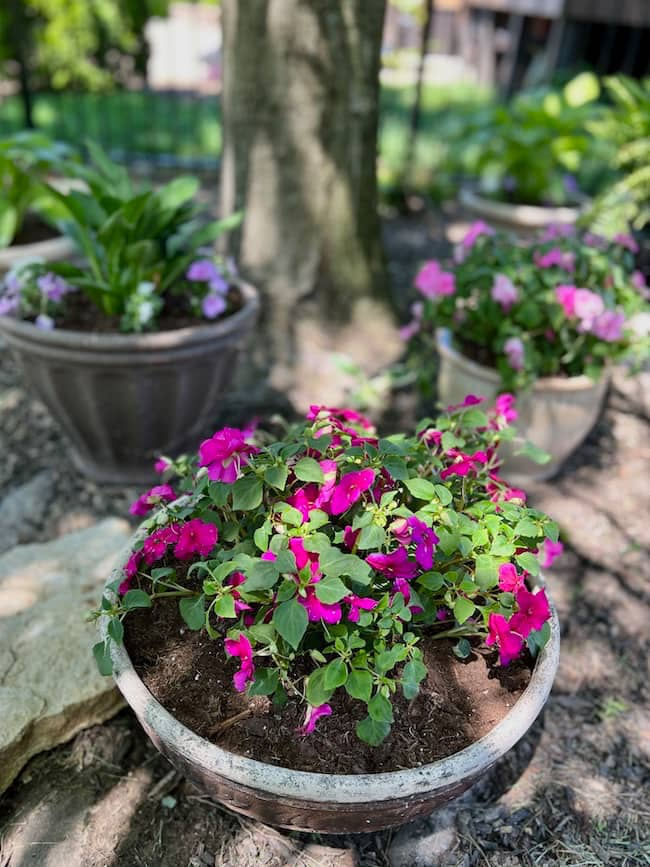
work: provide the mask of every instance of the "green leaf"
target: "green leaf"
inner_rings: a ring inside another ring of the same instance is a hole
[[[286,464],[281,464],[272,466],[266,468],[264,475],[265,481],[270,485],[278,490],[283,491],[285,488],[288,475],[288,468]]]
[[[354,555],[342,553],[335,548],[331,547],[320,556],[320,566],[325,575],[332,577],[336,577],[344,575],[361,584],[368,584],[370,581],[370,567],[365,561]]]
[[[370,672],[364,670],[352,669],[349,674],[345,685],[345,689],[351,697],[358,699],[367,703],[371,697],[373,679]]]
[[[283,522],[296,527],[300,526],[303,522],[303,515],[299,510],[292,506],[287,505],[281,509],[281,518]]]
[[[423,574],[418,578],[417,583],[429,590],[434,592],[442,588],[445,583],[445,578],[440,572],[431,571]]]
[[[254,475],[247,475],[237,480],[233,485],[233,509],[236,511],[250,511],[256,508],[261,504],[263,488],[262,481]]]
[[[317,707],[329,701],[333,693],[334,689],[327,689],[324,684],[325,674],[325,668],[318,668],[308,676],[306,684],[306,698],[308,703],[313,706]]]
[[[279,681],[279,673],[277,669],[267,668],[256,669],[253,683],[248,687],[248,695],[252,696],[257,695],[269,695],[275,692]]]
[[[537,630],[530,633],[527,639],[527,645],[532,655],[534,656],[547,644],[551,634],[550,623],[547,621],[540,630]]]
[[[323,533],[314,533],[304,538],[303,544],[306,551],[322,554],[331,548],[331,544],[327,535]]]
[[[404,667],[402,674],[402,690],[404,695],[407,700],[412,700],[419,693],[419,684],[427,675],[427,669],[420,659],[411,659]]]
[[[142,608],[149,608],[153,605],[151,599],[145,591],[138,589],[132,589],[127,592],[122,599],[122,606],[127,609]]]
[[[448,488],[441,484],[435,484],[434,489],[435,493],[443,506],[447,506],[452,502],[453,498],[451,491]]]
[[[223,618],[234,618],[237,616],[235,606],[235,601],[231,593],[226,593],[217,600],[213,606],[213,610],[216,615]]]
[[[534,538],[541,534],[541,532],[536,524],[528,518],[521,518],[514,527],[514,533],[519,536]]]
[[[319,509],[312,509],[309,514],[308,526],[310,530],[316,530],[330,522],[330,517],[323,511]]]
[[[515,545],[510,542],[502,536],[499,535],[494,539],[489,552],[491,556],[502,557],[511,557],[516,550]]]
[[[109,648],[109,641],[105,642],[99,642],[94,645],[92,650],[97,666],[101,675],[106,676],[111,675],[113,670],[112,661]]]
[[[346,596],[350,595],[350,591],[340,579],[335,577],[329,577],[320,581],[315,584],[315,593],[318,599],[327,604],[333,604],[339,601]]]
[[[299,480],[307,482],[315,482],[320,483],[324,482],[324,474],[318,462],[314,458],[306,457],[297,462],[293,469],[294,474]]]
[[[392,723],[394,719],[392,705],[389,699],[380,692],[375,695],[368,703],[368,712],[371,718],[377,722]]]
[[[476,408],[472,408],[463,412],[462,417],[462,424],[472,428],[483,427],[488,427],[489,422],[486,413]]]
[[[463,624],[473,613],[475,609],[475,605],[471,600],[461,596],[455,600],[453,608],[455,618],[459,624]]]
[[[383,465],[392,478],[399,481],[406,481],[408,478],[408,469],[405,461],[401,457],[395,456],[391,456],[384,458]]]
[[[444,529],[441,528],[436,530],[439,538],[439,547],[447,557],[459,550],[460,544],[460,535],[457,533],[451,533]]]
[[[515,454],[524,456],[538,464],[545,464],[549,462],[552,456],[547,452],[534,444],[526,441],[515,451]]]
[[[435,497],[435,488],[433,484],[425,479],[415,478],[406,480],[403,482],[413,497],[421,500],[430,501]]]
[[[254,532],[253,536],[253,540],[256,546],[260,551],[265,552],[268,547],[268,541],[271,531],[270,522],[265,522],[262,526],[257,528]]]
[[[372,523],[363,527],[357,541],[357,547],[359,550],[380,549],[385,541],[386,534],[384,529],[376,524]]]
[[[539,561],[536,556],[529,552],[525,552],[518,555],[515,558],[518,565],[524,570],[535,576],[539,575],[540,567]]]
[[[241,586],[242,590],[247,593],[269,589],[275,585],[279,576],[280,572],[276,561],[272,561],[257,559],[246,571],[247,579]]]
[[[188,597],[182,598],[179,602],[179,606],[180,614],[190,630],[197,631],[201,629],[205,622],[205,597],[201,595],[197,597]]]
[[[123,622],[118,618],[112,618],[109,622],[107,631],[109,636],[118,644],[122,643],[124,632]]]
[[[280,604],[276,609],[273,615],[272,621],[280,635],[296,650],[306,631],[308,624],[308,617],[306,609],[295,598]]]
[[[461,638],[456,644],[453,649],[454,654],[461,659],[465,659],[469,657],[472,650],[470,642],[465,638]]]
[[[378,746],[387,736],[390,732],[392,726],[387,722],[382,722],[375,720],[369,716],[356,724],[356,733],[359,739],[367,743],[372,746]]]
[[[325,674],[323,684],[325,689],[335,689],[345,684],[348,676],[348,672],[346,664],[340,659],[335,659],[327,665],[324,669]]]
[[[175,575],[175,569],[171,567],[159,567],[161,568],[156,568],[151,571],[151,577],[154,582],[159,580],[163,578]]]
[[[499,561],[487,554],[479,554],[475,560],[475,579],[481,590],[488,590],[497,585],[498,579],[498,573]]]

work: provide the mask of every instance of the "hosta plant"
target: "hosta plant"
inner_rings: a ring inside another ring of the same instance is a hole
[[[647,358],[648,343],[629,325],[632,317],[647,308],[648,294],[643,275],[633,267],[637,244],[630,235],[616,235],[612,240],[565,225],[553,225],[532,241],[518,240],[481,222],[474,223],[456,250],[453,264],[446,266],[436,261],[425,262],[414,280],[422,299],[413,305],[413,320],[401,330],[409,345],[412,358],[425,367],[432,356],[435,327],[446,327],[451,331],[459,349],[473,359],[498,370],[505,390],[519,390],[531,385],[538,377],[588,375],[597,380],[606,364],[626,357]]]
[[[116,319],[120,330],[127,332],[155,330],[161,313],[171,311],[183,317],[212,320],[231,311],[233,300],[229,292],[234,275],[233,267],[214,256],[211,248],[216,238],[239,223],[241,215],[237,214],[222,220],[207,221],[195,199],[199,184],[196,178],[180,177],[159,188],[137,189],[124,168],[114,163],[96,146],[89,144],[93,162],[90,166],[78,165],[74,173],[84,186],[63,192],[49,186],[49,191],[66,214],[59,227],[74,241],[82,258],[81,264],[50,264],[46,271],[41,262],[26,262],[9,274],[0,290],[0,312],[34,320],[39,327],[50,328],[65,322],[70,292],[80,291],[99,314]],[[47,288],[56,280],[67,287],[64,292],[43,290],[43,279]]]
[[[278,442],[259,433],[254,444],[247,432],[226,427],[201,444],[198,462],[161,463],[159,469],[180,473],[180,484],[161,483],[138,499],[131,511],[147,517],[120,577],[109,587],[95,616],[108,618],[107,638],[93,648],[101,671],[111,673],[110,643],[123,641],[124,623],[133,609],[154,606],[159,598],[177,597],[181,615],[190,630],[203,630],[222,647],[224,664],[233,663],[233,686],[237,691],[305,704],[304,735],[312,732],[318,719],[333,712],[330,703],[335,691],[344,691],[361,705],[356,735],[373,746],[385,739],[393,722],[392,700],[399,689],[409,699],[415,696],[426,673],[421,647],[423,639],[452,638],[459,657],[468,656],[477,642],[496,648],[504,665],[528,648],[534,653],[548,640],[550,611],[546,595],[527,581],[559,553],[558,526],[542,513],[526,506],[524,492],[512,489],[498,476],[498,443],[514,435],[509,423],[517,416],[512,397],[505,394],[491,410],[473,395],[435,420],[422,421],[415,435],[378,438],[369,421],[355,411],[313,407],[306,421]]]

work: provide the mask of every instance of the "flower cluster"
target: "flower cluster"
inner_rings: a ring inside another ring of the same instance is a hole
[[[402,328],[402,336],[410,342],[414,357],[430,353],[430,340],[434,327],[449,327],[463,352],[498,369],[504,389],[519,389],[531,384],[538,376],[588,374],[596,379],[607,362],[626,356],[644,356],[648,342],[631,327],[630,319],[647,308],[648,291],[642,274],[634,269],[635,240],[629,235],[619,235],[610,241],[591,233],[579,234],[573,226],[553,225],[532,241],[520,241],[481,222],[474,223],[454,253],[455,264],[446,272],[437,261],[426,262],[415,277],[415,285],[423,299],[412,306],[413,320]]]
[[[421,647],[423,639],[455,638],[458,656],[468,656],[479,641],[496,648],[504,665],[527,647],[534,653],[548,640],[550,611],[545,592],[534,583],[542,562],[548,566],[561,550],[557,526],[547,516],[526,506],[524,493],[507,485],[499,475],[498,445],[512,436],[517,412],[512,395],[502,395],[493,408],[484,407],[484,399],[469,394],[461,404],[449,407],[437,420],[423,420],[414,436],[395,435],[380,439],[369,421],[355,411],[313,406],[306,421],[279,442],[259,432],[254,446],[249,432],[226,427],[201,444],[198,461],[184,464],[187,495],[176,500],[169,484],[158,485],[137,500],[131,511],[138,515],[159,507],[143,524],[137,541],[110,596],[103,597],[101,613],[109,618],[107,641],[122,640],[122,620],[132,608],[152,605],[159,596],[177,596],[181,615],[190,629],[203,630],[223,644],[224,658],[235,662],[233,681],[236,691],[307,703],[301,735],[312,733],[318,721],[332,714],[331,696],[340,689],[360,703],[357,737],[374,745],[386,738],[393,720],[392,698],[399,688],[407,698],[415,697],[426,674]],[[165,474],[176,467],[163,460],[158,466]],[[95,652],[104,660],[107,645],[100,643]]]
[[[35,325],[44,330],[50,330],[55,327],[55,314],[63,308],[66,297],[71,293],[76,291],[76,287],[67,282],[64,278],[48,269],[43,261],[37,260],[26,260],[9,271],[0,284],[0,315],[27,316],[33,317]]]

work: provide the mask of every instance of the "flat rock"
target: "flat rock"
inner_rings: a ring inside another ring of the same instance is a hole
[[[17,487],[0,501],[0,553],[6,551],[19,544],[32,541],[37,535],[37,528],[41,525],[53,493],[53,472],[46,470],[39,473],[27,482]]]
[[[83,728],[106,720],[119,710],[123,702],[111,679],[99,675],[90,649],[96,640],[96,625],[84,621],[87,612],[97,605],[102,587],[118,554],[126,544],[130,533],[128,523],[117,519],[108,519],[91,527],[43,544],[20,545],[0,556],[0,740],[0,792],[4,791],[31,757],[67,740]]]

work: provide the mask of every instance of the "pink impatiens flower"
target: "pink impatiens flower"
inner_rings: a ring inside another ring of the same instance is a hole
[[[499,304],[504,312],[508,312],[513,305],[519,299],[519,292],[510,278],[506,274],[496,273],[491,291],[491,298]]]
[[[129,512],[134,515],[139,516],[144,516],[155,506],[165,502],[170,502],[176,499],[176,495],[172,487],[168,484],[155,486],[140,496],[130,507]]]
[[[373,609],[377,606],[378,602],[370,597],[360,597],[353,594],[352,595],[345,597],[343,601],[350,605],[350,610],[348,614],[348,620],[351,622],[358,622],[361,610],[368,611]]]
[[[596,317],[591,324],[591,332],[598,338],[607,342],[614,342],[620,340],[623,335],[623,330],[626,320],[624,314],[614,311],[606,310]]]
[[[433,565],[434,553],[435,545],[439,542],[439,538],[433,530],[426,524],[413,515],[408,520],[412,535],[412,540],[415,545],[415,557],[418,564],[423,570],[430,570]]]
[[[375,570],[390,578],[410,580],[416,576],[418,570],[417,563],[409,559],[407,551],[403,547],[399,547],[394,551],[388,554],[376,553],[370,554],[365,558],[367,563]]]
[[[435,259],[425,263],[416,276],[414,283],[415,286],[425,298],[431,298],[449,296],[454,294],[456,288],[455,283],[455,277],[453,273],[443,271],[439,263]]]
[[[179,537],[174,549],[175,556],[179,559],[189,559],[196,553],[202,557],[207,557],[214,547],[218,538],[217,528],[214,524],[202,521],[199,517],[188,521],[180,526]]]
[[[489,455],[484,451],[478,451],[470,455],[456,449],[451,449],[446,452],[446,456],[453,459],[452,464],[444,469],[440,473],[440,478],[444,480],[453,475],[457,475],[463,477],[473,472],[476,473],[481,465],[486,464],[489,459]]]
[[[353,530],[352,526],[349,525],[344,528],[343,543],[349,551],[352,551],[354,548],[361,531],[360,529],[356,530]]]
[[[332,710],[330,705],[326,703],[319,706],[309,706],[307,712],[303,725],[297,729],[297,733],[303,736],[311,734],[314,730],[319,719],[332,714]]]
[[[544,588],[535,593],[530,592],[522,586],[516,593],[516,600],[519,611],[511,617],[510,626],[513,631],[525,638],[533,631],[539,630],[550,619],[550,609]]]
[[[150,565],[159,560],[167,553],[168,546],[178,541],[180,529],[178,524],[172,524],[155,530],[144,542],[142,550],[145,562]]]
[[[480,236],[490,236],[495,234],[495,230],[488,224],[481,220],[472,223],[468,229],[460,244],[461,249],[456,257],[462,262],[464,257],[464,254],[472,248]]]
[[[556,298],[563,308],[567,318],[573,318],[575,315],[575,294],[578,288],[573,285],[565,284],[561,284],[556,287],[555,292]]]
[[[507,357],[508,364],[515,370],[521,370],[524,366],[524,353],[525,355],[524,345],[521,339],[517,337],[509,337],[504,344],[504,351]]]
[[[490,646],[494,645],[498,646],[501,665],[506,665],[518,656],[523,646],[523,638],[518,634],[514,632],[510,622],[508,622],[504,616],[496,613],[489,614],[488,628],[489,632],[485,640],[486,645]]]
[[[588,289],[580,288],[575,290],[574,301],[574,308],[575,316],[581,320],[581,328],[584,330],[590,330],[594,321],[605,309],[602,297]]]
[[[445,412],[454,412],[460,409],[463,409],[467,407],[478,405],[485,401],[485,397],[468,394],[461,403],[447,406]]]
[[[251,644],[248,638],[241,632],[238,639],[226,639],[224,643],[226,652],[229,656],[238,657],[240,661],[241,667],[239,671],[235,673],[233,680],[235,688],[238,692],[243,692],[246,688],[248,682],[253,680],[255,669],[253,662],[253,653]]]
[[[495,405],[496,414],[502,418],[506,424],[516,421],[518,417],[518,413],[515,407],[516,401],[515,396],[509,393],[503,393],[496,398]]]
[[[630,250],[633,254],[637,254],[639,250],[639,246],[634,237],[627,233],[619,233],[614,236],[613,241]]]
[[[154,471],[158,474],[162,474],[171,466],[171,462],[168,459],[161,457],[154,462]]]
[[[499,566],[498,575],[498,584],[500,589],[505,592],[509,592],[513,593],[523,586],[523,576],[518,573],[515,567],[512,563],[504,563]]]
[[[550,568],[558,557],[563,553],[564,547],[563,543],[559,541],[555,542],[548,538],[544,540],[543,551],[544,555],[540,565],[544,569]]]
[[[121,596],[125,594],[130,588],[133,579],[136,576],[143,558],[143,550],[138,550],[131,553],[124,567],[124,573],[125,577],[120,584],[118,588],[118,594]]]
[[[208,467],[208,476],[211,481],[221,481],[227,483],[233,483],[242,475],[241,468],[242,463],[247,463],[249,455],[257,453],[258,449],[247,442],[245,432],[239,429],[226,427],[216,433],[209,439],[202,442],[199,449],[199,465]]]
[[[321,620],[331,625],[339,623],[342,618],[342,609],[340,603],[324,603],[317,597],[314,584],[309,584],[305,589],[305,596],[299,596],[298,601],[306,609],[309,621],[314,622]]]
[[[536,252],[534,258],[535,264],[539,267],[543,268],[558,267],[570,272],[574,270],[575,266],[575,256],[573,252],[565,252],[555,246],[545,253]]]
[[[342,514],[361,498],[363,492],[371,488],[375,480],[376,474],[375,470],[369,468],[362,470],[352,472],[343,477],[333,490],[329,503],[329,510],[332,515],[338,515]]]

